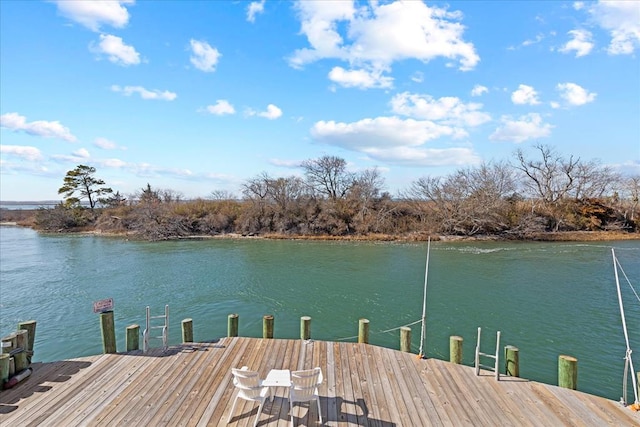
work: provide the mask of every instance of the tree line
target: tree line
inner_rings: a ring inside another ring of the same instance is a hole
[[[68,172],[59,191],[65,200],[54,208],[38,210],[35,227],[48,231],[68,231],[98,229],[104,232],[125,233],[149,240],[161,240],[188,236],[225,234],[297,236],[387,236],[391,238],[423,237],[427,235],[494,236],[505,238],[527,238],[538,233],[568,231],[612,231],[637,232],[640,176],[624,177],[596,161],[584,161],[579,158],[562,156],[549,146],[536,145],[533,154],[518,150],[511,161],[491,162],[460,169],[446,176],[426,176],[413,181],[409,187],[393,196],[386,191],[383,175],[375,168],[357,172],[350,171],[345,160],[335,156],[326,156],[301,162],[302,176],[274,177],[265,172],[245,180],[240,198],[224,191],[214,191],[206,198],[187,200],[178,192],[148,186],[126,197],[106,186],[104,181],[95,177],[96,169],[82,164]]]

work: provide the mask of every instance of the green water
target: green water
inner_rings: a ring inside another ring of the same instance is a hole
[[[28,229],[0,226],[0,332],[3,336],[14,330],[18,320],[38,320],[35,354],[35,361],[49,361],[100,353],[102,349],[98,317],[92,310],[94,301],[113,297],[119,351],[124,349],[124,330],[130,323],[144,324],[145,306],[151,306],[152,314],[162,314],[165,303],[170,305],[170,343],[180,343],[180,320],[193,318],[195,341],[211,340],[226,335],[228,313],[239,313],[241,336],[262,336],[262,315],[274,314],[276,338],[299,338],[300,316],[312,316],[311,338],[325,340],[349,339],[357,334],[358,318],[370,319],[370,343],[398,349],[399,331],[381,332],[420,320],[422,309],[426,244],[350,243],[240,239],[146,243],[113,238],[81,236],[42,236]],[[502,242],[432,243],[428,278],[426,350],[429,357],[448,359],[448,344],[451,334],[464,337],[464,364],[472,364],[477,327],[483,327],[483,351],[492,352],[496,330],[502,331],[502,344],[520,348],[521,376],[547,383],[556,384],[558,355],[568,354],[579,358],[579,390],[617,400],[621,397],[625,347],[616,292],[611,253],[612,246],[637,292],[640,288],[640,242],[560,243],[506,243]],[[622,282],[632,349],[640,353],[640,304],[629,286]],[[419,348],[420,324],[412,326],[413,351]],[[634,353],[635,368],[640,371],[640,358]]]

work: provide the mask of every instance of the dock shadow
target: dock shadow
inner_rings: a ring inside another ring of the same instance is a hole
[[[170,346],[166,349],[162,348],[152,348],[146,353],[141,350],[134,350],[126,352],[120,352],[119,355],[126,356],[164,357],[172,356],[181,353],[188,353],[202,351],[208,351],[211,349],[223,349],[227,347],[219,343],[219,339],[215,340],[180,344]]]
[[[93,363],[86,361],[60,361],[56,362],[44,362],[32,363],[30,367],[33,369],[32,374],[23,381],[19,383],[12,388],[0,392],[0,415],[10,413],[17,409],[21,400],[25,399],[37,393],[44,393],[49,391],[54,387],[43,383],[59,383],[67,381],[81,370],[88,367]]]
[[[373,418],[371,416],[366,401],[360,398],[353,401],[344,399],[340,397],[330,397],[332,398],[321,397],[321,406],[325,406],[325,401],[329,408],[335,406],[337,409],[337,416],[335,420],[332,413],[330,418],[328,413],[326,421],[343,423],[345,422],[351,425],[367,426],[374,425],[384,427],[395,427],[396,423]]]
[[[337,414],[322,414],[323,423],[320,424],[317,419],[317,411],[315,402],[308,403],[301,406],[297,403],[294,410],[294,425],[303,425],[304,422],[309,421],[309,425],[326,425],[326,423],[348,423],[349,425],[366,426],[373,425],[383,427],[396,427],[396,423],[377,419],[371,417],[368,408],[364,399],[357,399],[357,401],[349,401],[339,397],[329,398],[321,396],[320,399],[322,408],[330,407],[335,404],[338,409]],[[264,406],[258,426],[265,426],[275,422],[277,423],[282,420],[286,421],[290,421],[289,404],[287,397],[275,396],[272,402],[267,401]],[[229,422],[233,423],[242,420],[253,420],[257,414],[258,406],[256,405],[251,410],[243,413],[234,415]],[[309,410],[313,411],[313,419],[309,419]],[[346,408],[356,406],[355,411],[351,411]]]
[[[524,378],[501,374],[499,379],[498,382],[531,382],[531,380]],[[486,371],[480,371],[480,373],[476,376],[482,378],[486,377],[495,379],[495,374],[494,372]]]

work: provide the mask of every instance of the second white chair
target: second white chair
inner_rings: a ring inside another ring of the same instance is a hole
[[[291,372],[291,384],[289,401],[290,401],[291,427],[293,427],[294,423],[293,418],[293,405],[297,402],[310,402],[315,400],[317,402],[319,422],[322,424],[322,420],[318,387],[323,381],[322,373],[320,368],[318,367],[312,369],[296,371]]]
[[[238,398],[241,398],[248,401],[252,401],[260,403],[254,423],[254,427],[257,425],[264,403],[270,391],[269,387],[262,386],[262,382],[259,378],[259,374],[255,371],[251,371],[245,366],[240,369],[232,368],[233,382],[238,391],[228,418],[228,422],[231,420]]]

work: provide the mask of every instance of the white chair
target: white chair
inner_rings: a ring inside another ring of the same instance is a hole
[[[310,402],[314,400],[317,401],[319,421],[322,425],[322,418],[319,397],[318,386],[324,381],[320,367],[317,367],[310,370],[291,371],[291,383],[289,402],[290,400],[291,427],[294,427],[293,414],[293,405],[297,402]]]
[[[262,386],[262,382],[259,378],[258,372],[247,370],[249,369],[245,366],[240,369],[232,368],[233,382],[238,391],[233,403],[231,411],[229,415],[227,423],[229,423],[235,409],[238,398],[241,398],[248,401],[260,402],[257,414],[253,425],[256,426],[258,422],[265,401],[270,391],[269,387]]]

